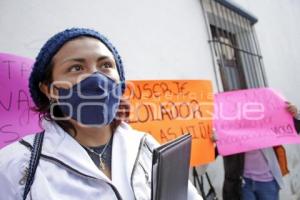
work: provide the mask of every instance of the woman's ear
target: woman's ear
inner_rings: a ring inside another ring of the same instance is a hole
[[[39,86],[39,88],[42,93],[46,95],[44,96],[47,96],[50,100],[50,91],[48,85],[44,84],[46,83],[41,83],[40,81]]]

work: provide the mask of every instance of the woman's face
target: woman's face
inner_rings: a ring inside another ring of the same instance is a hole
[[[118,83],[120,80],[115,61],[113,55],[107,47],[103,43],[96,39],[89,37],[80,37],[65,43],[59,51],[55,55],[52,59],[53,69],[52,73],[53,85],[59,88],[70,88],[74,85],[78,83],[85,78],[95,72],[99,72],[109,77]],[[45,85],[41,88],[44,93],[46,92],[49,98],[49,88],[47,88],[48,93],[46,90]],[[52,95],[57,96],[57,91],[53,88]]]

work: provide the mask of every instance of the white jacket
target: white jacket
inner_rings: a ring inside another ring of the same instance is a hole
[[[151,163],[152,155],[150,150],[159,145],[151,135],[133,130],[127,123],[122,123],[117,129],[114,134],[112,152],[112,180],[108,179],[96,166],[88,154],[75,139],[65,132],[55,123],[43,121],[45,132],[41,158],[37,168],[34,181],[27,199],[38,200],[113,200],[117,199],[117,193],[125,200],[150,200],[151,176]],[[15,200],[22,199],[24,188],[24,176],[26,168],[29,166],[30,152],[29,148],[18,142],[16,142],[0,150],[0,200]],[[189,183],[188,199],[202,199],[193,186]],[[24,138],[24,140],[31,144],[33,143],[33,135]]]

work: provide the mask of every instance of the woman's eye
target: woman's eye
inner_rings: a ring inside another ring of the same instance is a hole
[[[101,66],[101,68],[112,68],[112,64],[107,62],[108,63],[103,63]]]
[[[74,72],[81,71],[82,70],[82,66],[78,65],[73,65],[75,66],[71,66],[69,69],[70,72]]]

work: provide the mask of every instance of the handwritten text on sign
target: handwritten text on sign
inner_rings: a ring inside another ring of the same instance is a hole
[[[206,163],[214,160],[214,152],[213,145],[210,140],[212,127],[213,99],[211,81],[189,80],[185,81],[173,80],[156,80],[154,81],[132,81],[128,82],[125,94],[125,99],[130,99],[130,123],[136,129],[151,133],[160,143],[164,143],[177,137],[185,133],[191,133],[193,137],[191,164],[193,167],[202,163]]]
[[[9,54],[0,53],[0,121],[0,148],[19,139],[27,134],[36,132],[40,130],[38,120],[38,116],[33,112],[30,109],[33,105],[28,89],[28,78],[32,67],[33,61],[29,59]]]
[[[300,139],[295,130],[292,117],[286,110],[286,104],[283,98],[271,89],[263,88],[258,89],[243,90],[232,92],[226,92],[215,95],[215,114],[214,125],[217,135],[217,146],[221,155],[228,155],[262,148],[291,143],[300,143]]]

